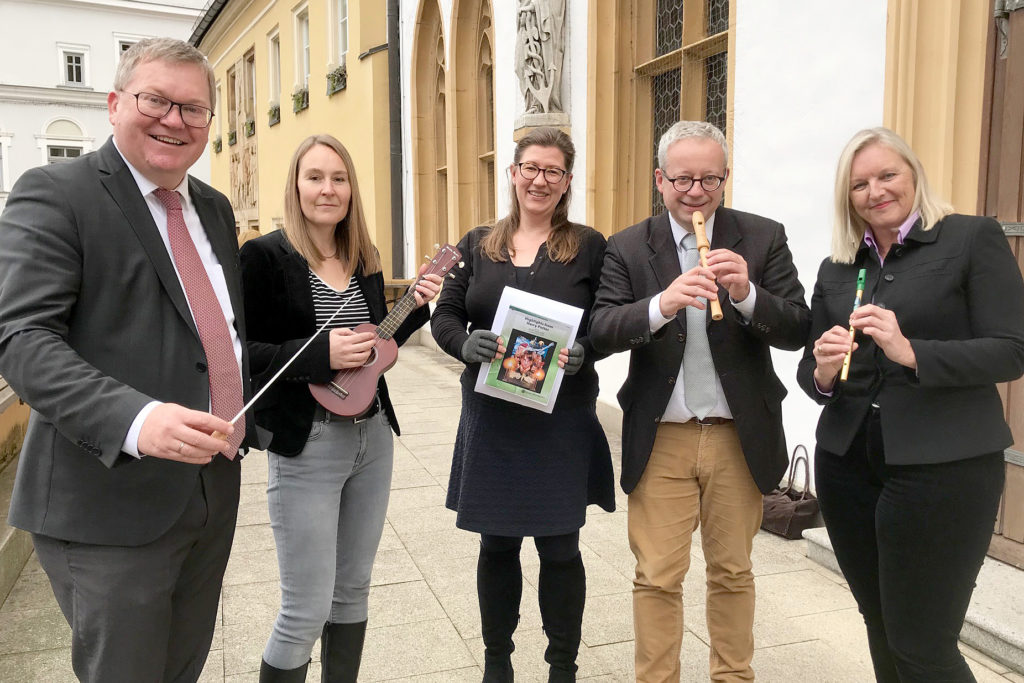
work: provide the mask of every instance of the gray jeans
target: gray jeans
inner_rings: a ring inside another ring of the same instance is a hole
[[[366,620],[372,566],[381,537],[389,498],[393,461],[393,436],[384,410],[360,423],[336,417],[313,423],[306,446],[297,457],[285,457],[269,452],[268,504],[275,539],[281,580],[281,609],[264,652],[264,661],[280,669],[293,669],[306,663],[325,623],[358,623]]]

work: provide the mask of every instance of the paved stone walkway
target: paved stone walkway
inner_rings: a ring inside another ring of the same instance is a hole
[[[395,442],[395,471],[387,524],[376,562],[370,601],[370,619],[361,679],[436,682],[480,681],[483,650],[475,592],[476,536],[454,528],[454,514],[443,507],[460,401],[455,364],[438,352],[412,344],[403,349],[400,362],[388,375],[404,435]],[[758,598],[755,626],[757,648],[753,663],[759,681],[863,682],[873,680],[862,623],[843,578],[805,558],[805,541],[786,541],[762,532],[755,540],[754,559]],[[242,501],[233,553],[225,579],[219,624],[202,682],[256,682],[261,653],[279,604],[278,573],[265,496],[267,458],[253,453],[243,463]],[[632,634],[630,594],[633,560],[626,541],[625,498],[619,491],[617,513],[606,513],[593,506],[581,536],[588,581],[588,595],[579,663],[581,680],[632,681]],[[14,683],[74,681],[70,667],[69,630],[51,594],[46,578],[33,556],[0,611],[0,681]],[[546,681],[543,653],[545,642],[538,610],[536,584],[538,565],[535,549],[527,542],[522,556],[525,578],[521,619],[514,657],[517,681]],[[686,632],[682,655],[683,681],[707,681],[708,637],[704,614],[703,561],[698,534],[684,591]],[[1024,682],[1023,677],[971,650],[966,651],[979,683]],[[618,460],[618,435],[610,433],[614,456]],[[319,681],[318,666],[314,661],[309,681]]]

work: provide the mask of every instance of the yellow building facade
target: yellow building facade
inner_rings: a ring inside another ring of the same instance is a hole
[[[231,198],[239,231],[255,228],[264,234],[281,226],[284,214],[284,187],[292,154],[300,142],[310,135],[326,133],[335,136],[347,147],[353,159],[371,236],[384,258],[385,277],[390,277],[391,217],[389,142],[388,60],[385,3],[354,0],[310,0],[297,3],[260,0],[235,0],[211,5],[191,41],[207,55],[217,77],[217,107],[211,134],[211,182]]]

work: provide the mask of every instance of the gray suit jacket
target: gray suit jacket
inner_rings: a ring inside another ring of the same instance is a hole
[[[779,481],[788,461],[781,417],[781,403],[787,391],[773,371],[769,346],[796,351],[804,345],[810,324],[810,315],[781,223],[747,213],[719,207],[716,213],[711,248],[727,248],[743,256],[756,292],[755,310],[748,324],[740,320],[724,289],[718,290],[725,319],[712,323],[708,309],[708,334],[713,361],[734,419],[745,458],[753,478],[762,492],[770,491]],[[681,364],[686,337],[685,310],[652,336],[648,316],[649,301],[682,273],[667,214],[663,213],[613,235],[609,240],[601,280],[590,323],[590,340],[598,351],[609,353],[631,350],[629,373],[618,395],[623,417],[621,486],[628,494],[639,482],[650,455],[660,419],[668,403]]]
[[[16,183],[0,220],[0,372],[33,411],[23,447],[11,505],[11,525],[56,538],[94,544],[140,545],[158,538],[178,519],[197,483],[199,467],[155,458],[136,459],[119,450],[139,410],[151,400],[174,402],[198,410],[209,410],[209,390],[204,351],[172,262],[137,185],[111,140],[102,148],[71,163],[30,169]],[[244,318],[232,210],[225,196],[190,177],[189,192],[224,272],[243,345],[243,386],[248,386],[248,362],[244,352]],[[220,485],[237,488],[239,458]],[[247,436],[256,434],[249,420]]]

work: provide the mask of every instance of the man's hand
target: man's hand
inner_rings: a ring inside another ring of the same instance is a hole
[[[715,282],[715,274],[711,269],[698,266],[679,276],[662,292],[660,300],[660,311],[663,317],[670,318],[676,315],[679,311],[688,305],[703,310],[707,307],[698,297],[703,297],[708,300],[717,298],[718,294]]]
[[[746,299],[749,294],[750,284],[746,260],[740,255],[727,249],[716,249],[707,252],[707,261],[708,267],[715,275],[719,284],[726,288],[731,299],[736,302],[740,302]]]
[[[177,404],[164,403],[155,407],[144,420],[138,437],[138,451],[143,455],[192,464],[203,465],[209,463],[218,452],[225,452],[231,447],[226,440],[211,436],[215,431],[229,436],[235,428],[228,422],[208,413],[189,409]]]

